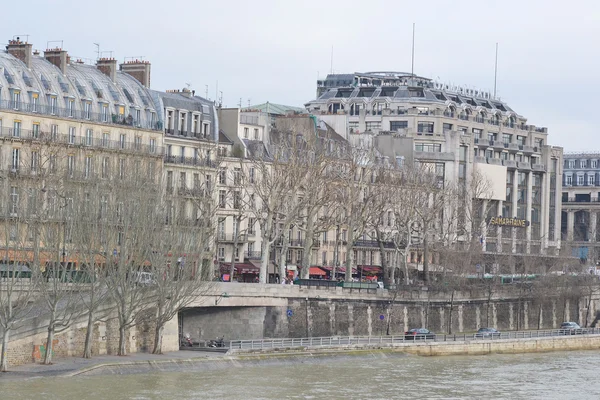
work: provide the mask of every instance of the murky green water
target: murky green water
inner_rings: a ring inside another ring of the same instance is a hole
[[[600,399],[600,351],[464,357],[375,356],[375,358],[344,358],[315,363],[306,362],[283,366],[256,366],[234,367],[222,370],[197,372],[170,372],[128,375],[113,375],[67,378],[34,378],[20,381],[0,379],[0,399],[78,399],[179,399],[446,399]]]

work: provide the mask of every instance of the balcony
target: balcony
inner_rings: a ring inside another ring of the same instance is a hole
[[[244,255],[245,258],[251,260],[260,260],[262,257],[262,252],[260,251],[248,251],[250,252],[245,252]]]
[[[195,188],[181,187],[177,189],[180,196],[187,197],[195,198],[204,197],[206,196],[207,192],[208,191],[203,188]]]
[[[563,203],[600,203],[600,197],[589,197],[581,198],[573,197],[569,197],[565,200],[562,200]]]
[[[475,162],[478,163],[487,163],[487,161],[486,157],[480,156],[475,156],[474,159]]]
[[[232,233],[230,234],[223,233],[219,232],[217,235],[217,241],[221,243],[234,243],[236,235]],[[248,241],[247,235],[243,234],[239,234],[237,238],[238,245]]]
[[[523,148],[523,152],[528,153],[532,153],[537,151],[537,148],[530,146],[524,145]]]
[[[489,147],[490,143],[491,142],[487,139],[480,138],[476,138],[475,143],[476,144],[481,147],[481,146],[485,147]]]
[[[356,240],[354,244],[354,248],[360,247],[361,248],[379,248],[379,242],[376,240]],[[394,243],[392,242],[383,242],[384,248],[391,248],[391,249],[395,248]]]
[[[164,160],[165,163],[172,164],[191,166],[199,166],[212,168],[216,168],[217,164],[213,160],[204,158],[188,157],[177,156],[171,155],[165,155]]]
[[[18,141],[27,141],[48,143],[52,143],[70,146],[81,146],[96,149],[116,150],[131,153],[143,154],[153,156],[162,156],[163,148],[155,145],[142,144],[138,142],[117,141],[109,140],[103,138],[83,137],[72,136],[59,133],[53,133],[44,131],[34,130],[7,128],[2,128],[0,131],[0,138]]]
[[[546,170],[546,169],[545,165],[541,164],[534,163],[536,164],[532,164],[532,168],[534,171],[538,171],[545,172]]]
[[[136,128],[159,131],[163,129],[161,121],[149,121],[137,120],[130,115],[127,116],[114,114],[86,112],[85,110],[68,109],[23,102],[5,101],[0,101],[0,109],[41,115],[45,115],[64,118],[71,118],[76,120],[89,121],[102,124],[128,126]]]
[[[503,165],[502,160],[498,158],[488,158],[487,160],[488,164],[497,165]]]
[[[519,150],[519,144],[515,143],[510,143],[508,147],[510,151],[511,150]]]
[[[517,168],[517,161],[515,160],[503,160],[503,165],[507,167],[508,168]]]
[[[517,161],[517,165],[518,169],[532,170],[531,169],[531,164],[529,162]]]
[[[433,152],[419,151],[415,151],[414,154],[415,159],[420,160],[446,161],[453,161],[455,158],[454,153],[450,152]]]

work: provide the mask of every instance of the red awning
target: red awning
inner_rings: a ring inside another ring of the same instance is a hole
[[[309,274],[309,275],[322,276],[326,275],[326,274],[321,268],[317,267],[310,267]]]
[[[341,266],[336,269],[336,272],[341,273],[345,273],[346,271],[344,266]],[[320,268],[328,271],[332,271],[333,267],[331,266],[321,266],[323,267],[318,267]],[[357,269],[356,268],[352,268],[352,273],[355,274],[357,273]]]
[[[357,266],[364,272],[376,273],[380,273],[382,272],[382,268],[380,266],[370,265],[363,265],[361,266]]]
[[[236,263],[234,267],[234,271],[238,274],[259,274],[260,268],[250,263]],[[231,263],[221,263],[221,273],[229,273],[230,271]]]

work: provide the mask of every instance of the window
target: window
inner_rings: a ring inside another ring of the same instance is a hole
[[[119,139],[119,148],[124,149],[125,149],[126,145],[126,135],[124,134],[120,134]]]
[[[13,171],[17,171],[19,169],[20,163],[20,149],[18,148],[13,148],[12,153],[11,168]]]
[[[244,138],[248,139],[249,135],[249,129],[248,127],[244,127]]]
[[[539,148],[536,150],[541,151],[541,147],[543,146],[544,140],[540,138],[536,138],[534,142],[536,147]]]
[[[568,160],[567,164],[568,166],[568,168],[573,169],[575,168],[575,160]]]
[[[366,122],[366,129],[367,131],[380,130],[381,128],[381,122],[379,121],[373,121],[369,122]]]
[[[254,167],[250,167],[249,172],[249,182],[252,184],[256,183],[255,182],[255,169]]]
[[[149,162],[148,165],[148,179],[152,182],[156,181],[155,180],[156,163],[154,162]]]
[[[20,91],[16,90],[13,90],[12,95],[12,108],[16,109],[16,110],[20,109],[21,105],[20,104]]]
[[[327,231],[323,232],[323,243],[326,243],[327,241],[327,232],[325,232]]]
[[[591,160],[590,163],[590,168],[595,169],[597,168],[597,160]]]
[[[167,190],[168,192],[172,192],[173,188],[173,171],[167,171]]]
[[[150,145],[149,147],[150,153],[155,153],[156,151],[156,140],[152,138],[150,140]]]
[[[84,178],[88,179],[89,178],[91,177],[93,170],[92,172],[93,166],[93,160],[91,156],[87,156],[86,158],[85,156],[84,173]]]
[[[73,177],[74,172],[75,168],[75,156],[73,155],[68,155],[67,158],[67,170],[69,177]]]
[[[248,227],[247,229],[248,235],[254,235],[255,233],[255,228],[254,228],[256,220],[252,217],[248,219]]]
[[[390,124],[390,130],[392,131],[396,131],[400,129],[404,129],[408,128],[408,121],[391,121]]]
[[[50,114],[54,115],[57,111],[57,97],[55,96],[50,96],[49,99]]]
[[[106,148],[107,147],[109,147],[110,139],[110,135],[108,132],[104,132],[103,134],[102,141],[102,146]]]
[[[420,133],[433,134],[434,130],[434,123],[432,122],[419,122],[418,125],[418,130],[417,128],[418,133]]]
[[[517,142],[520,146],[524,146],[526,141],[526,137],[524,136],[522,136],[518,135],[517,138]]]
[[[582,175],[578,175],[577,178],[577,185],[579,186],[583,186],[584,184],[584,176]]]
[[[183,135],[187,134],[186,123],[186,113],[180,112],[179,134]]]
[[[222,168],[224,169],[220,169],[218,173],[218,183],[221,184],[226,184],[226,169]]]
[[[510,134],[504,134],[502,135],[503,139],[503,143],[508,144],[510,144],[512,141],[512,135]]]
[[[193,118],[192,132],[194,133],[194,136],[198,136],[195,134],[199,133],[199,115],[194,115]]]
[[[256,127],[254,130],[254,140],[259,140],[259,131]]]
[[[85,103],[84,101],[84,118],[86,119],[90,119],[91,117],[91,103],[86,101]]]
[[[36,151],[32,151],[31,154],[31,163],[30,168],[31,166],[31,171],[33,172],[37,171],[39,163],[39,153]]]
[[[75,136],[76,128],[74,127],[69,127],[68,139],[68,143],[70,144],[74,144],[75,142]]]
[[[184,172],[180,172],[179,185],[182,188],[186,188],[187,186],[186,184],[187,180],[186,173]]]
[[[104,157],[102,161],[102,178],[108,178],[109,173],[110,159],[109,157]]]
[[[234,185],[240,185],[241,183],[241,169],[239,168],[234,168]]]
[[[108,105],[106,104],[102,104],[101,107],[101,118],[102,122],[108,122]]]
[[[120,179],[124,179],[125,175],[126,165],[126,160],[122,158],[120,159],[119,160],[119,177]]]
[[[572,175],[567,175],[566,178],[566,185],[568,186],[572,186],[572,183],[573,179]]]
[[[441,152],[441,144],[439,143],[418,143],[416,144],[415,145],[415,151],[426,152]]]
[[[87,146],[92,146],[93,142],[93,130],[91,129],[86,129],[85,144]]]
[[[17,120],[15,120],[13,124],[13,132],[12,136],[15,137],[20,137],[21,135],[21,121]]]
[[[327,253],[328,252],[324,251],[322,253],[322,264],[323,266],[327,265]]]
[[[209,123],[203,123],[203,132],[202,132],[204,137],[207,137],[209,133]]]
[[[474,136],[474,138],[479,139],[481,139],[482,135],[482,129],[476,128],[472,128],[472,132]]]
[[[34,123],[32,127],[32,137],[35,138],[39,138],[39,133],[40,127],[39,123]]]
[[[224,190],[220,190],[219,193],[219,207],[221,208],[225,208],[226,206],[226,191]]]
[[[205,177],[205,190],[206,192],[210,192],[212,189],[212,179],[211,175],[208,175],[208,173]]]
[[[236,209],[240,209],[241,207],[241,192],[237,191],[234,191],[233,194],[233,208]]]
[[[37,93],[32,93],[31,96],[31,111],[33,112],[37,112],[38,110],[39,98],[39,94]]]
[[[142,140],[141,136],[136,136],[134,139],[134,144],[135,150],[140,150],[142,146]]]
[[[593,186],[595,182],[595,176],[593,175],[588,175],[588,183],[587,181],[588,186]]]
[[[580,168],[587,168],[587,160],[583,159],[585,160],[580,160]]]
[[[444,132],[448,131],[452,131],[453,128],[453,124],[445,123],[443,123],[443,130]]]
[[[14,186],[11,187],[10,196],[10,214],[12,215],[16,215],[18,211],[19,197],[19,195],[18,188]]]
[[[57,140],[58,136],[58,125],[54,124],[53,124],[50,126],[51,130],[51,139],[53,140]]]
[[[223,247],[219,247],[218,250],[218,256],[219,260],[225,260],[225,248]]]

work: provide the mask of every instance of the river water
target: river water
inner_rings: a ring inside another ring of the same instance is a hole
[[[169,372],[121,375],[106,375],[66,378],[33,378],[25,380],[0,380],[0,399],[59,399],[63,400],[100,399],[118,400],[123,399],[330,399],[561,399],[600,399],[600,351],[562,352],[540,354],[445,357],[428,357],[376,354],[370,357],[357,356],[336,358],[317,361],[294,362],[287,365],[256,365],[198,372]]]

